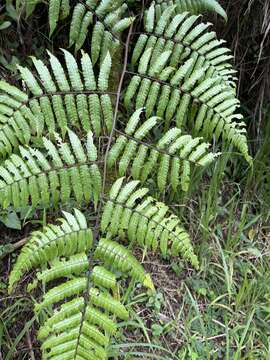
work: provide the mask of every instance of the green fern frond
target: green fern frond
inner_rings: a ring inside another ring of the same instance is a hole
[[[3,157],[10,153],[20,145],[28,144],[34,136],[40,137],[42,133],[47,131],[51,134],[60,129],[62,136],[65,136],[67,127],[75,126],[80,127],[86,132],[91,130],[98,137],[105,127],[110,132],[112,125],[113,111],[110,97],[107,92],[108,88],[108,82],[111,66],[111,60],[108,52],[101,67],[98,79],[95,79],[91,60],[89,55],[83,52],[81,59],[81,70],[72,54],[67,51],[63,50],[65,60],[66,70],[55,56],[49,53],[50,68],[43,61],[32,58],[37,73],[37,77],[27,68],[17,66],[28,92],[23,92],[19,89],[3,81],[0,82],[0,155]]]
[[[169,65],[176,68],[187,58],[193,59],[193,63],[189,70],[189,74],[196,69],[205,66],[209,64],[208,77],[218,75],[223,79],[225,83],[235,86],[234,81],[236,78],[234,77],[235,71],[229,61],[233,58],[230,50],[222,45],[226,41],[218,40],[215,32],[209,30],[211,23],[203,23],[199,21],[200,16],[190,15],[187,11],[179,14],[175,11],[175,6],[166,7],[160,14],[153,3],[149,9],[145,13],[145,23],[144,28],[145,32],[140,35],[133,52],[132,63],[136,64],[145,50],[153,47],[153,52],[149,65],[153,65],[158,56],[167,51],[171,51]]]
[[[123,185],[124,178],[119,178],[112,187],[107,201],[104,207],[101,224],[101,229],[103,233],[107,233],[107,236],[113,237],[118,235],[129,240],[132,244],[137,243],[140,245],[155,251],[159,248],[163,256],[170,254],[174,256],[180,255],[192,263],[193,267],[198,268],[198,260],[193,251],[189,236],[186,232],[180,225],[180,221],[175,215],[170,213],[168,207],[163,203],[156,200],[148,195],[149,189],[145,188],[137,188],[140,182],[135,180]]]
[[[228,59],[232,56],[227,54],[227,49],[217,47],[221,43],[216,40],[211,41],[216,35],[205,31],[209,25],[200,24],[193,27],[198,17],[194,16],[188,16],[186,12],[171,18],[174,12],[174,7],[168,7],[156,23],[154,4],[152,5],[146,14],[145,28],[147,32],[155,31],[155,35],[141,34],[133,51],[133,61],[135,65],[140,57],[137,73],[131,72],[132,77],[125,94],[124,104],[129,109],[134,102],[136,110],[145,106],[147,118],[154,112],[157,116],[164,118],[168,125],[173,119],[179,129],[185,126],[192,128],[195,135],[201,135],[208,140],[215,138],[216,142],[222,136],[223,140],[233,144],[242,154],[250,164],[251,160],[246,141],[244,124],[238,120],[243,116],[235,112],[240,103],[235,96],[235,90],[228,82],[232,71]],[[160,35],[164,33],[168,35],[168,40]],[[206,57],[210,53],[210,60]],[[176,45],[175,40],[179,41]]]
[[[83,214],[78,210],[74,210],[74,215],[64,212],[64,218],[57,220],[61,223],[57,225],[50,224],[41,231],[33,232],[29,240],[20,253],[9,277],[9,292],[11,292],[15,284],[21,279],[24,274],[34,268],[40,267],[41,265],[51,261],[55,258],[59,257],[76,255],[91,249],[93,241],[92,231],[87,226],[86,220]],[[43,279],[44,276],[45,283],[58,277],[58,272],[50,273],[48,269],[43,275],[38,274],[38,278]],[[81,263],[82,269],[85,268],[84,263]]]
[[[208,151],[210,145],[201,141],[201,138],[193,138],[189,135],[183,135],[179,128],[171,128],[161,137],[157,143],[148,143],[143,141],[157,125],[161,122],[161,118],[153,117],[140,124],[140,116],[143,109],[138,109],[128,122],[124,133],[120,132],[108,155],[108,165],[110,169],[117,162],[120,177],[124,176],[130,166],[132,178],[145,181],[156,172],[158,186],[160,191],[164,191],[167,184],[172,186],[173,191],[177,191],[179,184],[183,191],[187,191],[189,186],[191,168],[193,165],[204,167],[210,164],[218,154],[214,154]]]
[[[200,14],[206,11],[209,11],[214,12],[218,14],[224,18],[226,22],[227,20],[227,15],[225,11],[219,3],[218,1],[214,0],[156,0],[156,7],[157,11],[161,11],[165,9],[169,6],[171,5],[175,5],[177,10],[177,12],[181,13],[182,12],[187,11],[194,14]]]
[[[132,17],[124,17],[124,15],[127,11],[127,5],[124,0],[110,1],[87,0],[83,2],[78,2],[73,11],[70,32],[70,46],[75,45],[75,51],[79,50],[82,46],[87,38],[89,25],[93,24],[91,44],[91,55],[94,65],[100,57],[101,61],[105,58],[108,51],[113,55],[120,45],[119,35],[127,28],[128,28],[135,19]]]
[[[37,231],[32,234],[28,242],[23,248],[14,266],[9,279],[9,292],[11,292],[14,286],[26,272],[42,268],[42,272],[37,272],[37,279],[47,286],[41,302],[35,304],[35,311],[38,316],[45,309],[47,318],[39,330],[38,339],[42,341],[42,359],[67,359],[71,358],[100,359],[108,359],[108,345],[110,341],[110,336],[114,335],[118,327],[116,319],[127,320],[129,316],[127,309],[119,300],[115,271],[119,277],[120,272],[142,282],[146,286],[153,288],[151,280],[144,270],[142,266],[124,246],[112,241],[102,239],[96,244],[93,240],[92,232],[88,227],[86,219],[82,213],[75,209],[74,215],[64,212],[64,219],[59,219],[60,225],[48,225],[41,231]],[[57,279],[65,279],[58,285],[50,287],[51,283]],[[94,260],[103,265],[94,266]],[[61,301],[66,302],[58,307]]]
[[[54,33],[60,20],[64,20],[72,13],[72,18],[70,26],[69,41],[70,46],[75,45],[75,51],[81,49],[90,33],[92,37],[91,44],[93,64],[95,64],[99,58],[102,62],[109,50],[113,54],[119,48],[120,42],[120,34],[131,25],[135,17],[125,17],[128,9],[125,0],[86,0],[76,1],[74,8],[69,0],[48,0],[48,13],[50,32],[50,36]],[[21,13],[24,8],[28,18],[34,11],[36,6],[42,0],[16,0],[16,5],[17,11]],[[91,32],[88,27],[92,26]]]
[[[210,144],[233,144],[251,164],[244,127],[237,110],[240,105],[236,97],[236,73],[231,64],[232,53],[210,28],[211,23],[202,23],[198,15],[203,11],[214,11],[227,20],[226,13],[216,0],[154,0],[148,8],[143,6],[144,20],[134,33],[128,32],[122,69],[117,92],[110,92],[112,60],[115,51],[122,52],[121,35],[136,18],[128,16],[128,9],[126,0],[47,0],[50,34],[54,33],[62,19],[70,18],[69,45],[75,49],[75,56],[63,49],[63,58],[59,59],[50,53],[47,63],[32,57],[34,71],[18,65],[22,89],[0,80],[0,207],[18,212],[70,208],[74,205],[86,206],[93,229],[84,215],[74,208],[73,213],[63,212],[63,218],[32,233],[20,253],[10,274],[8,292],[11,293],[23,277],[31,271],[33,280],[26,289],[41,295],[34,302],[35,317],[39,324],[38,339],[41,343],[41,360],[104,360],[109,358],[112,338],[129,318],[129,309],[122,303],[122,289],[128,285],[128,292],[138,282],[154,292],[154,284],[141,263],[133,255],[131,250],[136,244],[145,251],[152,250],[167,258],[175,256],[189,262],[195,269],[199,269],[199,262],[188,234],[169,206],[151,196],[154,192],[167,194],[171,188],[175,193],[188,190],[193,167],[203,169],[218,156],[209,150]],[[16,6],[30,17],[40,0],[16,0]],[[83,52],[77,62],[77,52],[88,38],[91,44],[90,55]],[[151,191],[140,182],[151,183],[150,178],[156,182]],[[138,38],[133,48],[130,41],[137,33]],[[129,119],[122,106],[131,112]]]
[[[74,196],[77,203],[87,202],[92,199],[97,203],[101,189],[101,175],[98,167],[96,163],[96,150],[92,138],[92,133],[88,133],[87,141],[84,147],[76,134],[68,130],[69,143],[61,141],[56,133],[55,137],[58,142],[57,146],[50,140],[43,136],[44,151],[33,148],[19,147],[20,155],[12,154],[0,167],[0,203],[2,207],[6,208],[11,205],[16,210],[26,207],[30,205],[34,208],[40,206],[47,208],[51,206],[55,206],[60,203],[67,204]]]

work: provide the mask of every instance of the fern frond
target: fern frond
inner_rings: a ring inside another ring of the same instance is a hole
[[[189,58],[193,59],[193,64],[189,72],[209,64],[208,77],[218,75],[229,85],[235,86],[234,81],[236,78],[234,77],[235,71],[229,61],[232,58],[231,51],[223,46],[225,41],[217,39],[216,33],[209,30],[211,24],[199,22],[200,16],[190,15],[187,11],[179,14],[175,11],[175,6],[166,7],[160,14],[153,3],[150,8],[145,13],[145,23],[144,27],[145,33],[140,35],[133,52],[132,63],[136,64],[145,50],[153,47],[153,54],[150,61],[151,65],[164,51],[173,51],[170,57],[169,66],[178,67],[185,59]]]
[[[41,302],[35,304],[35,312],[39,315],[41,311],[46,310],[47,318],[39,330],[38,337],[42,342],[42,359],[72,358],[99,359],[108,359],[108,347],[110,336],[114,335],[118,327],[116,319],[127,320],[129,316],[127,309],[119,300],[115,271],[119,277],[119,272],[131,277],[149,287],[153,287],[150,277],[145,272],[142,266],[128,251],[124,246],[112,241],[101,239],[97,245],[93,240],[92,232],[88,227],[86,219],[82,213],[75,209],[74,215],[64,212],[64,219],[59,219],[60,225],[48,225],[41,231],[34,232],[27,243],[23,248],[10,275],[9,282],[9,292],[11,292],[14,286],[26,272],[42,268],[42,272],[37,272],[37,279],[47,286]],[[65,279],[62,283],[50,288],[51,283],[57,279]],[[94,266],[95,259],[100,265]],[[62,301],[66,303],[59,306]]]
[[[181,13],[185,11],[187,11],[194,14],[200,14],[206,11],[209,11],[217,13],[227,21],[227,15],[225,11],[222,7],[217,0],[156,0],[156,3],[157,11],[161,11],[165,9],[169,6],[171,5],[175,5],[176,7],[177,12]]]
[[[51,37],[61,21],[70,15],[69,45],[75,49],[75,56],[63,49],[63,58],[59,59],[50,53],[47,63],[32,56],[34,70],[18,65],[22,89],[0,80],[0,207],[17,211],[69,208],[74,204],[87,207],[89,218],[94,226],[92,231],[85,216],[77,209],[70,213],[63,211],[63,218],[45,226],[42,230],[34,231],[21,251],[10,274],[8,292],[11,293],[23,277],[31,271],[34,281],[27,286],[28,293],[38,287],[40,296],[34,303],[35,316],[39,324],[38,339],[41,343],[41,360],[105,360],[109,358],[112,338],[129,318],[129,310],[122,302],[122,288],[128,285],[128,292],[138,282],[154,292],[154,284],[141,263],[132,254],[131,250],[136,244],[145,251],[152,250],[167,258],[175,256],[189,262],[195,269],[199,269],[199,262],[187,231],[183,228],[179,217],[164,203],[151,196],[157,190],[164,193],[171,189],[175,192],[188,191],[194,167],[202,169],[212,163],[217,155],[210,151],[208,142],[216,144],[221,138],[225,144],[233,144],[251,164],[242,116],[236,112],[240,104],[236,97],[236,72],[231,65],[232,53],[210,28],[211,24],[201,22],[199,14],[203,11],[214,11],[227,20],[226,13],[216,0],[154,0],[145,12],[142,32],[128,33],[124,62],[117,93],[110,92],[112,60],[115,51],[122,52],[121,35],[136,18],[128,16],[128,6],[126,0],[47,0]],[[17,7],[30,16],[40,0],[16,0]],[[90,55],[82,52],[77,62],[77,52],[88,38],[91,44]],[[139,37],[133,50],[130,65],[130,35]],[[128,120],[122,110],[122,98],[131,115]],[[142,186],[141,182],[151,183],[150,178],[154,181],[152,191]],[[115,105],[112,96],[116,96]]]
[[[75,2],[75,6],[71,8],[70,0],[48,0],[48,13],[50,32],[50,36],[54,33],[58,25],[59,21],[64,19],[72,13],[72,18],[70,26],[69,39],[69,46],[75,45],[75,52],[82,48],[90,33],[92,37],[92,59],[95,64],[99,58],[102,62],[109,50],[112,55],[119,48],[120,42],[120,34],[131,25],[135,17],[125,17],[128,7],[124,0],[110,1],[94,0],[83,0]],[[16,9],[21,13],[24,8],[27,17],[32,14],[36,6],[42,0],[16,0]],[[88,27],[92,26],[91,32]]]
[[[175,215],[170,213],[167,206],[148,195],[149,190],[146,188],[137,188],[140,182],[135,180],[123,185],[124,178],[120,178],[113,185],[103,210],[101,225],[102,232],[112,237],[119,235],[124,238],[127,238],[132,244],[137,243],[140,245],[155,251],[159,248],[163,256],[169,254],[176,256],[180,255],[192,263],[193,267],[198,268],[198,260],[193,251],[189,236],[186,232],[180,225],[180,221]]]
[[[103,129],[111,130],[113,114],[111,100],[108,94],[108,79],[111,66],[111,62],[109,52],[102,65],[98,79],[95,79],[92,63],[89,55],[83,52],[81,59],[81,70],[72,54],[67,51],[63,50],[65,60],[66,70],[55,56],[49,53],[50,68],[42,61],[32,57],[37,73],[36,77],[29,69],[18,66],[23,81],[29,91],[29,95],[17,88],[3,81],[0,82],[0,153],[2,157],[10,153],[20,145],[28,144],[34,136],[40,137],[47,130],[51,135],[56,131],[60,131],[63,137],[66,133],[66,128],[73,126],[80,127],[86,132],[91,130],[98,137]]]
[[[144,140],[150,133],[153,128],[157,127],[162,120],[156,117],[149,118],[140,125],[140,115],[143,109],[138,109],[128,122],[124,133],[117,131],[120,134],[111,148],[108,155],[108,164],[109,168],[116,164],[118,165],[118,171],[120,176],[124,176],[130,167],[132,178],[144,181],[151,177],[156,173],[158,186],[160,191],[164,191],[166,185],[171,184],[173,191],[177,191],[179,184],[184,192],[188,190],[190,180],[189,176],[191,167],[196,166],[204,167],[214,161],[216,155],[208,151],[210,145],[201,141],[201,138],[193,138],[189,135],[183,135],[179,128],[171,128],[161,137],[157,143],[144,142]]]
[[[113,54],[118,48],[120,44],[119,37],[120,33],[130,26],[134,19],[133,17],[124,17],[124,15],[127,11],[127,6],[124,0],[114,1],[95,1],[90,0],[82,2],[78,2],[73,11],[72,20],[70,30],[70,46],[75,45],[75,51],[79,50],[82,46],[87,38],[89,25],[93,24],[91,52],[93,63],[95,64],[99,58],[103,60],[109,50]]]
[[[167,7],[163,12],[158,20],[155,12],[154,3],[146,13],[145,28],[147,33],[140,35],[133,53],[133,64],[137,66],[137,62],[139,58],[138,71],[129,73],[132,77],[125,94],[124,104],[128,109],[135,102],[136,110],[145,106],[147,118],[154,113],[158,116],[165,118],[168,125],[174,119],[178,127],[187,126],[192,128],[195,135],[201,134],[208,140],[215,137],[216,141],[222,136],[223,140],[233,144],[242,154],[250,164],[251,160],[248,150],[243,123],[238,121],[243,117],[235,112],[239,106],[239,102],[235,96],[235,91],[231,84],[231,76],[234,71],[228,61],[231,55],[227,55],[228,49],[219,46],[222,42],[217,41],[215,33],[207,32],[208,24],[194,25],[199,17],[186,13],[174,15],[174,7]]]
[[[77,203],[93,199],[96,205],[101,189],[101,175],[98,167],[95,162],[96,158],[95,153],[89,151],[89,141],[91,145],[91,148],[95,148],[92,142],[92,134],[89,133],[85,148],[77,136],[72,131],[68,130],[69,143],[61,141],[56,133],[55,138],[59,141],[57,146],[50,140],[43,136],[44,151],[33,148],[19,147],[20,155],[12,154],[0,167],[0,203],[2,207],[6,208],[11,205],[16,210],[26,207],[30,205],[34,208],[40,206],[47,208],[51,206],[55,206],[60,203],[65,204],[74,196]]]
[[[43,231],[39,231],[33,232],[29,240],[20,253],[9,277],[9,292],[11,292],[14,286],[23,276],[27,272],[34,268],[40,267],[41,265],[51,261],[55,258],[59,257],[76,255],[91,249],[93,241],[92,231],[87,227],[87,223],[85,217],[80,211],[75,209],[73,215],[69,213],[63,212],[64,218],[59,219],[60,225],[49,225],[44,227]],[[53,273],[47,270],[43,275],[39,274],[38,277],[46,282],[57,278],[58,276],[57,266]],[[83,262],[80,265],[80,269],[84,270],[85,266]]]

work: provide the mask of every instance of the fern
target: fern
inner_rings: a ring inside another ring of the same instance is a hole
[[[17,213],[23,210],[45,210],[55,219],[52,211],[63,210],[63,218],[31,233],[28,241],[21,251],[10,274],[8,290],[10,294],[27,274],[33,272],[33,282],[27,284],[27,290],[43,289],[42,298],[35,302],[34,310],[40,325],[38,339],[41,343],[42,359],[66,360],[77,359],[107,359],[110,355],[110,344],[119,327],[119,321],[129,319],[129,311],[123,303],[122,289],[131,289],[137,281],[154,292],[154,284],[141,263],[131,253],[134,246],[159,253],[165,258],[175,256],[189,262],[195,269],[199,269],[199,262],[189,236],[179,219],[165,202],[170,189],[177,195],[180,189],[187,193],[193,174],[211,164],[220,153],[210,151],[211,143],[218,147],[233,144],[251,165],[242,117],[236,111],[240,104],[236,97],[237,76],[230,62],[232,54],[210,29],[210,24],[202,23],[197,15],[203,11],[214,11],[226,19],[225,13],[216,0],[157,0],[144,10],[143,32],[128,33],[125,58],[117,93],[111,90],[118,76],[111,76],[114,51],[122,51],[120,35],[134,21],[135,17],[125,17],[129,11],[124,0],[92,0],[72,2],[68,0],[48,0],[50,32],[52,36],[60,21],[71,16],[69,42],[76,52],[82,47],[89,35],[91,42],[90,55],[83,51],[80,57],[62,49],[64,57],[58,59],[51,52],[47,63],[32,57],[34,71],[18,65],[23,90],[2,80],[0,86],[0,209],[10,208]],[[17,0],[19,10],[25,9],[27,17],[31,15],[39,1]],[[68,212],[72,206],[79,207],[72,213]],[[151,184],[151,190],[141,183]],[[129,42],[133,36],[135,46]],[[87,207],[84,215],[80,210]]]
[[[144,181],[151,176],[153,179],[153,174],[157,169],[157,183],[160,191],[164,191],[168,181],[172,188],[176,192],[180,184],[183,191],[187,191],[189,186],[190,180],[191,166],[195,165],[204,167],[214,161],[215,155],[207,150],[211,145],[201,142],[201,138],[193,138],[189,135],[183,135],[179,128],[172,128],[165,133],[156,144],[146,143],[142,141],[162,120],[153,116],[139,126],[142,109],[138,109],[133,115],[128,122],[124,133],[120,132],[120,136],[116,140],[109,153],[108,160],[109,167],[112,167],[117,162],[120,176],[125,175],[130,166],[132,177]]]
[[[19,144],[23,145],[31,143],[34,137],[39,137],[47,131],[52,134],[56,131],[61,131],[62,138],[66,135],[67,127],[80,127],[86,132],[92,130],[98,137],[103,129],[111,130],[113,113],[111,99],[107,92],[108,88],[108,81],[111,65],[111,59],[109,53],[100,67],[99,78],[95,79],[91,60],[88,54],[82,52],[81,63],[81,70],[72,54],[67,51],[63,50],[67,72],[63,67],[58,59],[53,55],[49,53],[50,70],[42,61],[32,57],[33,62],[37,72],[37,77],[27,68],[18,66],[21,76],[30,94],[24,92],[2,80],[0,82],[0,153],[3,157],[17,149]]]
[[[64,218],[58,220],[62,224],[57,226],[53,225],[49,225],[42,231],[33,232],[32,236],[21,252],[11,273],[9,279],[9,291],[11,292],[12,288],[16,282],[18,282],[26,272],[34,268],[40,267],[44,263],[51,261],[55,258],[65,256],[70,256],[84,252],[92,248],[93,242],[93,236],[91,230],[88,229],[86,220],[84,216],[79,210],[75,210],[74,215],[64,212]],[[54,276],[51,280],[58,277]]]
[[[69,139],[69,143],[63,142],[56,133],[55,137],[58,142],[57,146],[50,140],[45,137],[43,139],[43,146],[46,151],[45,156],[42,151],[35,148],[28,148],[20,147],[20,156],[16,154],[12,154],[0,167],[0,204],[5,208],[11,205],[16,209],[27,207],[30,203],[33,208],[39,206],[45,208],[58,205],[60,203],[67,204],[73,196],[77,203],[88,202],[91,198],[97,203],[101,189],[101,176],[96,162],[96,149],[93,143],[92,134],[88,133],[85,149],[75,133],[69,130],[68,133]]]
[[[86,359],[107,359],[107,348],[110,336],[116,333],[117,327],[116,317],[123,320],[128,319],[128,312],[117,298],[117,288],[116,277],[112,271],[128,273],[135,280],[140,281],[146,285],[152,287],[151,280],[141,265],[122,245],[106,240],[99,240],[97,248],[93,249],[96,245],[93,241],[92,231],[88,227],[85,217],[80,211],[75,209],[74,215],[64,212],[64,219],[59,219],[60,225],[47,225],[43,231],[34,232],[29,241],[24,247],[10,275],[9,286],[9,293],[24,274],[32,269],[43,268],[42,272],[37,272],[37,279],[47,285],[56,279],[62,278],[67,279],[62,284],[52,287],[45,293],[41,302],[34,305],[38,317],[41,311],[54,307],[53,313],[49,315],[39,330],[38,338],[43,341],[42,348],[44,359],[58,356],[62,358],[76,358],[85,354]],[[58,306],[59,301],[70,299],[65,304]],[[94,266],[94,259],[105,265]],[[86,254],[90,254],[91,261]]]
[[[192,59],[194,63],[190,63],[190,67],[186,71],[190,75],[194,69],[209,65],[208,77],[218,75],[222,77],[225,83],[233,83],[235,71],[228,61],[232,58],[231,51],[223,46],[224,41],[218,40],[215,32],[209,30],[211,23],[203,23],[199,22],[200,16],[190,15],[187,11],[180,14],[176,11],[176,6],[168,6],[159,14],[157,9],[153,4],[145,14],[145,34],[140,35],[133,53],[132,63],[136,64],[144,49],[153,48],[153,55],[149,61],[151,66],[156,59],[154,55],[158,55],[165,51],[171,51],[169,65],[173,67],[177,67],[187,58]],[[154,76],[154,67],[151,75]]]
[[[159,117],[164,117],[168,124],[174,119],[177,127],[189,126],[193,128],[194,134],[200,134],[207,139],[215,137],[217,141],[221,135],[224,140],[238,148],[249,163],[251,162],[248,151],[243,123],[238,121],[243,116],[234,112],[239,106],[239,102],[235,96],[235,91],[230,80],[234,72],[228,62],[232,55],[227,55],[228,49],[218,47],[221,43],[215,39],[215,33],[205,32],[209,25],[201,23],[194,27],[198,17],[194,15],[190,16],[186,13],[174,15],[175,6],[167,7],[163,12],[158,20],[156,20],[156,11],[153,3],[146,13],[145,24],[146,33],[139,36],[132,57],[133,64],[136,65],[139,58],[138,73],[131,73],[132,77],[129,83],[125,96],[125,104],[128,109],[135,102],[136,110],[144,106],[148,117],[154,111]],[[147,34],[153,31],[153,35]]]
[[[79,1],[75,7],[73,13],[70,30],[70,46],[75,45],[75,49],[77,50],[81,48],[87,36],[87,31],[89,24],[93,22],[94,14],[97,19],[93,27],[91,43],[91,57],[94,64],[96,63],[99,58],[104,59],[109,49],[113,55],[120,45],[119,34],[129,27],[134,20],[134,17],[123,17],[123,16],[127,9],[126,3],[122,0],[113,1],[109,0],[99,2],[96,0],[89,0],[84,3]]]
[[[161,252],[165,257],[170,251],[172,255],[176,256],[180,254],[185,258],[190,261],[195,268],[198,268],[198,260],[195,255],[188,235],[180,225],[179,219],[175,215],[170,214],[166,205],[153,199],[149,194],[149,189],[143,188],[135,189],[139,186],[139,181],[132,181],[123,186],[123,182],[124,178],[120,178],[113,185],[103,211],[101,226],[101,232],[106,232],[109,237],[119,235],[123,238],[127,237],[131,243],[138,243],[142,246],[155,250],[159,247]]]
[[[191,13],[198,14],[200,14],[205,11],[211,11],[215,12],[221,16],[227,21],[227,15],[225,11],[219,3],[215,0],[156,0],[157,5],[156,6],[158,10],[164,10],[167,6],[171,5],[175,5],[177,6],[177,10],[179,13],[182,12],[187,11]]]
[[[101,1],[97,0],[86,0],[78,1],[71,11],[70,0],[48,0],[48,12],[50,32],[50,36],[54,33],[60,20],[67,18],[71,13],[72,17],[70,25],[69,42],[70,47],[75,45],[75,52],[82,48],[90,32],[92,36],[91,41],[91,49],[92,61],[95,64],[99,58],[103,61],[109,49],[112,54],[119,49],[120,43],[120,34],[134,21],[134,17],[125,17],[128,7],[124,0],[105,0]],[[41,0],[21,0],[16,2],[17,10],[20,11],[25,7],[27,17],[32,14],[36,6]],[[92,25],[92,31],[88,28]]]

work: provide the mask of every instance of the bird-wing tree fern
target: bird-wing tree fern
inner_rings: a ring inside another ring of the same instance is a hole
[[[35,70],[19,66],[22,86],[15,86],[0,80],[0,150],[2,161],[0,168],[0,204],[2,209],[8,208],[18,212],[29,206],[33,210],[44,209],[54,218],[50,210],[63,210],[64,218],[32,233],[17,259],[10,275],[9,292],[13,292],[27,272],[34,271],[34,281],[28,285],[28,291],[43,288],[43,295],[34,308],[41,325],[38,333],[43,359],[66,360],[107,359],[110,355],[111,336],[117,332],[118,320],[126,320],[129,315],[122,298],[122,290],[127,286],[127,277],[132,278],[131,287],[137,281],[154,291],[153,283],[141,264],[130,252],[135,245],[146,251],[157,251],[164,257],[174,256],[190,263],[195,269],[199,269],[199,260],[195,253],[192,242],[181,221],[166,202],[168,192],[187,191],[193,174],[214,162],[221,144],[233,144],[247,160],[251,162],[240,114],[234,112],[240,106],[236,96],[235,72],[230,62],[232,55],[206,23],[199,22],[197,13],[206,10],[214,10],[225,18],[225,14],[216,1],[200,0],[156,1],[144,10],[144,22],[137,21],[144,28],[132,33],[132,24],[126,38],[122,72],[119,77],[112,73],[113,54],[120,41],[120,33],[134,21],[135,16],[125,17],[127,7],[124,1],[98,0],[72,2],[73,10],[68,0],[49,0],[50,30],[54,31],[59,20],[71,15],[70,45],[75,45],[75,53],[83,44],[88,35],[91,39],[91,49],[79,55],[63,50],[64,58],[49,53],[48,62],[32,58]],[[31,14],[39,1],[26,1],[17,3],[26,6],[27,15]],[[70,213],[72,207],[79,208]]]

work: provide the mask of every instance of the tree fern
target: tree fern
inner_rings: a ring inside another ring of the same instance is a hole
[[[164,10],[159,19],[156,18],[154,3],[146,13],[145,24],[146,33],[139,36],[132,57],[133,64],[138,67],[138,71],[132,74],[125,96],[125,104],[127,108],[134,104],[136,109],[146,106],[146,112],[149,117],[153,111],[168,122],[175,120],[176,126],[180,128],[187,126],[193,128],[194,134],[200,134],[207,139],[214,137],[217,141],[221,136],[226,141],[233,144],[244,156],[249,163],[250,161],[243,123],[238,121],[243,116],[234,112],[239,106],[239,102],[236,98],[233,84],[230,79],[234,72],[228,62],[232,55],[227,55],[228,49],[218,47],[221,43],[215,39],[215,33],[205,32],[209,25],[199,24],[193,27],[198,17],[194,15],[190,16],[186,13],[174,15],[175,11],[175,6],[168,7]],[[153,31],[153,35],[147,34]],[[136,65],[139,58],[140,62]]]
[[[113,113],[111,99],[108,93],[108,81],[111,65],[111,60],[109,52],[101,65],[98,80],[95,79],[91,60],[88,54],[82,53],[80,69],[73,55],[67,51],[63,49],[66,70],[55,56],[49,53],[50,68],[41,61],[33,57],[32,58],[37,73],[37,77],[27,68],[18,66],[22,79],[29,92],[23,92],[16,87],[9,84],[4,81],[0,81],[0,153],[3,157],[12,152],[21,144],[29,144],[34,137],[39,137],[46,132],[52,133],[59,130],[64,138],[68,127],[76,127],[81,128],[86,132],[92,130],[98,137],[104,129],[111,130]]]

